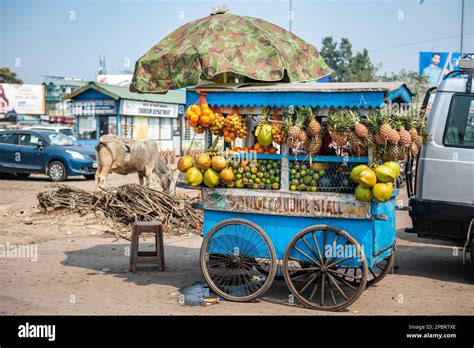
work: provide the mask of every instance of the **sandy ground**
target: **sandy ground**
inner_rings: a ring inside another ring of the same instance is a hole
[[[0,257],[1,278],[0,295],[0,314],[163,314],[167,315],[244,314],[300,315],[429,314],[474,314],[474,269],[470,259],[463,267],[461,252],[439,242],[420,239],[402,230],[411,224],[407,212],[397,212],[397,249],[394,272],[378,284],[367,289],[359,299],[345,311],[337,313],[320,312],[303,308],[297,303],[288,303],[289,291],[282,280],[277,280],[263,298],[251,303],[222,302],[218,305],[207,307],[185,305],[180,291],[181,287],[204,281],[199,268],[198,258],[202,237],[194,235],[165,236],[166,272],[159,272],[152,268],[141,268],[135,273],[129,272],[127,251],[130,243],[103,233],[111,228],[102,223],[101,217],[57,214],[41,215],[36,207],[36,194],[52,186],[45,176],[35,175],[28,179],[0,178],[0,244],[3,248],[16,244],[30,244],[38,249],[38,261],[33,261],[28,258]],[[125,177],[111,174],[108,181],[111,186],[138,181],[135,175]],[[67,184],[92,190],[95,183],[79,178],[67,181]],[[143,248],[150,248],[151,244],[144,243]]]

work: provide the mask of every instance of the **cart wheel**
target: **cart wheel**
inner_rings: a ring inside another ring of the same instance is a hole
[[[322,310],[335,311],[343,309],[354,303],[366,287],[368,269],[364,253],[358,242],[345,231],[338,228],[325,225],[315,225],[307,228],[298,233],[291,241],[286,249],[283,264],[284,274],[286,283],[293,295],[307,307]],[[359,275],[355,277],[346,274],[345,269],[357,269]],[[345,278],[350,278],[354,281],[349,281]]]
[[[372,267],[368,269],[368,275],[367,286],[371,286],[377,283],[384,278],[393,267],[395,254],[393,252],[391,255],[385,258],[377,263]],[[350,270],[348,269],[344,272],[350,276],[345,279],[351,282],[353,282],[360,274],[357,269]]]
[[[227,300],[244,302],[252,300],[265,293],[272,284],[276,271],[276,257],[274,247],[265,232],[257,225],[249,221],[241,219],[229,219],[218,224],[210,230],[203,242],[200,253],[200,262],[202,274],[210,287],[216,294]]]

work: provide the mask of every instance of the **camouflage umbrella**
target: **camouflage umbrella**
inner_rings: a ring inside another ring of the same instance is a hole
[[[164,92],[170,89],[181,88],[198,84],[204,80],[216,81],[226,73],[235,76],[243,76],[251,80],[264,81],[289,81],[294,82],[319,79],[331,73],[331,69],[326,64],[314,46],[278,26],[257,18],[233,15],[225,11],[219,10],[209,16],[191,22],[181,27],[163,39],[137,61],[130,91],[143,93]]]

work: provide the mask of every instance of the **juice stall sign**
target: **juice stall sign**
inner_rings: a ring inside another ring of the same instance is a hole
[[[357,201],[353,196],[349,195],[333,193],[301,193],[270,191],[253,191],[234,189],[215,189],[211,190],[203,189],[203,209],[250,213],[277,215],[286,215],[312,217],[333,217],[359,219],[365,219],[370,218],[370,204],[366,202]]]

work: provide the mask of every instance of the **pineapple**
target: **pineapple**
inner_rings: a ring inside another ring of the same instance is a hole
[[[399,138],[399,145],[403,147],[409,146],[411,144],[412,140],[410,133],[405,129],[405,124],[404,119],[405,121],[406,116],[402,115],[394,122],[396,122],[396,126],[398,130]]]
[[[317,120],[310,107],[309,107],[305,110],[307,110],[307,118],[309,121],[307,127],[307,131],[308,135],[312,138],[314,138],[318,135],[320,135],[321,129],[321,125]]]
[[[316,136],[311,139],[308,146],[308,154],[311,155],[317,155],[319,152],[322,146],[323,140],[322,142],[322,138],[320,134],[316,134]]]
[[[338,147],[343,147],[347,145],[348,139],[348,135],[351,129],[351,120],[346,111],[342,110],[343,111],[337,111],[332,113],[327,117],[327,121],[329,125],[329,129],[331,137]]]
[[[368,133],[366,137],[362,140],[363,145],[367,148],[373,146],[375,144],[375,140],[373,135],[369,130]]]
[[[367,126],[372,134],[374,142],[379,145],[386,145],[387,139],[383,138],[380,134],[380,115],[378,114],[372,114],[368,116],[366,120]]]
[[[397,145],[400,140],[400,136],[399,134],[395,129],[391,128],[389,132],[388,141],[389,143],[393,145]]]
[[[392,131],[393,130],[390,124],[390,117],[388,113],[389,112],[383,112],[381,111],[380,123],[379,132],[380,136],[386,141],[390,141],[393,145],[393,142],[389,140],[396,140],[392,137],[396,137]]]
[[[306,119],[306,113],[299,110],[296,115],[296,119],[294,122],[291,116],[287,117],[287,122],[291,122],[287,126],[288,131],[287,140],[288,146],[292,149],[297,149],[298,147],[305,146],[308,142],[308,137],[306,133],[303,129],[304,124]]]
[[[382,159],[384,162],[387,161],[397,161],[398,159],[403,153],[400,148],[396,145],[387,145],[384,150],[382,154]]]

